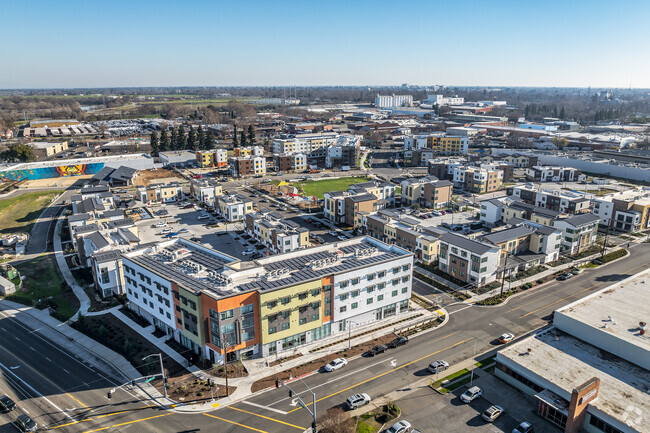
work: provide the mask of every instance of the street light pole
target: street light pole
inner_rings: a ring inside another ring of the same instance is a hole
[[[316,398],[315,394],[311,388],[298,376],[298,379],[309,391],[312,395],[312,404],[313,410],[310,410],[297,393],[290,387],[285,382],[281,382],[283,386],[286,386],[290,391],[290,398],[294,395],[298,400],[301,406],[307,410],[312,416],[313,421],[312,422],[312,433],[317,433],[316,424]]]
[[[348,340],[348,349],[352,348],[351,347],[351,328],[352,330],[351,324],[353,323],[357,326],[359,326],[360,325],[356,322],[349,320],[347,320],[349,333]]]
[[[160,353],[156,353],[158,354],[151,354],[141,359],[144,361],[150,357],[154,356],[158,356],[160,364],[161,372],[163,383],[164,397],[167,398],[168,396],[167,392],[166,383],[167,382],[164,369],[163,362],[162,354]]]

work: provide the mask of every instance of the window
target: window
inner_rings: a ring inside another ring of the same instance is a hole
[[[356,309],[358,306],[358,304],[359,303],[355,302],[351,304],[351,309]]]
[[[360,278],[356,277],[358,278],[355,278],[351,279],[351,284],[355,285],[359,284]]]
[[[235,332],[235,322],[229,324],[221,326],[221,333],[224,334]]]
[[[318,289],[313,289],[315,290],[311,290],[311,296],[318,296],[320,294],[320,290]]]
[[[221,320],[225,320],[233,317],[234,314],[232,309],[225,311],[220,313],[220,318]]]
[[[590,418],[589,423],[593,426],[602,431],[606,433],[622,433],[622,431],[610,425],[604,421],[592,414],[590,414]]]
[[[253,317],[249,317],[242,320],[241,324],[242,328],[249,328],[254,326],[254,319]]]
[[[352,298],[355,298],[359,296],[360,292],[360,290],[355,290],[351,292],[351,294]]]
[[[402,271],[408,271],[410,269],[410,265],[408,263],[407,265],[403,265],[402,267]]]
[[[324,315],[326,316],[330,316],[331,314],[331,309],[327,309],[324,311]]]
[[[348,281],[341,281],[340,284],[340,288],[342,288],[342,289],[347,287],[349,283]]]
[[[283,323],[281,327],[283,329],[281,330],[286,330],[290,328],[290,323],[286,322],[288,323]]]
[[[366,289],[367,293],[371,293],[374,292],[375,288],[375,287],[373,284],[372,286],[368,286]]]
[[[348,295],[346,292],[345,294],[341,294],[339,297],[340,300],[343,301],[347,300],[348,296]]]
[[[487,267],[482,267],[480,270],[481,274],[482,273],[487,271]]]
[[[408,288],[407,287],[403,287],[401,291],[402,294],[406,294],[408,292]]]
[[[481,263],[484,263],[488,261],[488,258],[487,257],[483,257],[481,260]]]
[[[384,299],[384,295],[378,295],[377,298],[378,301],[382,301]]]
[[[303,300],[307,298],[307,293],[305,292],[303,293],[298,294],[298,299],[302,301]]]
[[[393,290],[391,295],[393,296],[391,297],[394,297],[398,295],[398,291],[397,290]]]
[[[290,297],[284,297],[280,299],[281,304],[284,305],[288,304],[290,301]]]
[[[374,302],[374,298],[370,297],[372,298],[368,298],[367,300],[367,304],[372,304]]]
[[[379,283],[377,286],[378,290],[381,290],[385,288],[386,284],[384,283]]]
[[[307,319],[305,318],[300,318],[299,321],[299,325],[303,325],[303,324],[307,323]]]
[[[381,271],[377,273],[378,277],[379,278],[384,278],[386,275],[386,271]]]
[[[270,308],[275,308],[277,305],[277,301],[273,300],[275,301],[268,301],[267,303],[267,307]]]
[[[290,310],[286,310],[282,312],[282,316],[284,320],[285,319],[289,318],[291,313]]]
[[[245,341],[249,341],[254,339],[255,337],[255,331],[254,329],[250,329],[243,332],[242,336],[242,340]]]
[[[242,306],[240,309],[240,314],[244,315],[245,314],[252,313],[253,311],[253,304],[249,304]]]
[[[393,275],[394,274],[400,273],[399,272],[400,268],[399,267],[396,267],[392,268]]]
[[[409,275],[405,275],[407,276],[403,276],[401,280],[403,284],[404,283],[405,283],[409,281],[410,277]]]
[[[347,307],[345,306],[341,306],[340,309],[340,313],[343,313],[347,311]]]
[[[391,283],[392,283],[393,286],[398,285],[400,281],[398,277],[397,279],[393,279]]]
[[[268,334],[273,334],[277,332],[277,331],[276,327],[269,327],[268,332]]]
[[[374,280],[374,279],[376,275],[375,273],[370,273],[372,274],[367,274],[366,277],[368,281],[370,281]]]

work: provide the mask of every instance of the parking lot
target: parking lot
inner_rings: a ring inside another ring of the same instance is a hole
[[[533,398],[525,395],[516,389],[506,384],[491,374],[484,373],[473,382],[483,390],[483,396],[468,404],[461,401],[459,396],[468,389],[464,386],[447,394],[441,395],[426,385],[394,402],[403,410],[400,419],[406,420],[423,433],[434,433],[443,432],[458,433],[473,432],[482,433],[511,432],[521,421],[529,421],[533,426],[536,433],[557,433],[561,431],[536,414],[537,405]],[[504,413],[492,423],[486,422],[480,415],[494,403],[504,408]]]

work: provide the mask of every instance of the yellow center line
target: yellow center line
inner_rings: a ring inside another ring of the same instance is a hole
[[[460,341],[452,345],[429,354],[414,360],[395,368],[363,381],[356,384],[340,390],[315,401],[318,402],[327,399],[348,390],[364,384],[393,372],[430,357],[439,353],[457,346],[473,339],[474,337]],[[302,409],[302,406],[294,409],[287,412],[288,413],[292,413],[298,410]],[[311,405],[313,403],[307,403],[307,406]]]
[[[126,422],[109,426],[102,427],[97,429],[86,431],[82,433],[91,433],[101,431],[126,425],[128,425],[145,421],[171,415],[173,413],[165,413],[167,414],[163,414],[145,418],[140,419]]]
[[[568,299],[586,291],[591,290],[597,287],[598,286],[591,286],[587,288],[573,294],[560,299],[544,306],[534,310],[519,317],[520,319],[535,313],[539,311],[549,307],[553,305],[564,301]]]
[[[83,407],[87,409],[89,409],[88,406],[87,406],[78,399],[71,394],[70,393],[66,393],[67,396],[76,402]]]
[[[68,423],[55,426],[49,428],[50,430],[57,429],[68,426],[83,422],[87,422],[91,421],[95,419],[103,418],[134,411],[141,410],[154,407],[158,407],[158,405],[148,405],[140,407],[133,409],[114,412],[98,415],[96,415],[93,417],[86,418]]]
[[[304,427],[300,427],[286,422],[269,417],[262,415],[250,412],[242,409],[236,408],[232,406],[226,406],[230,409],[236,410],[247,414],[260,417],[269,420],[290,426],[300,430],[304,432],[307,429]]]
[[[268,432],[261,430],[248,426],[232,421],[212,415],[205,413],[203,413],[203,415],[229,423],[242,427],[255,431],[262,433],[268,433]]]

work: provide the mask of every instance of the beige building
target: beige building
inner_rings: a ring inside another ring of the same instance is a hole
[[[68,144],[67,140],[62,142],[31,142],[30,145],[32,147],[34,154],[38,157],[50,157],[63,152],[68,149]]]

